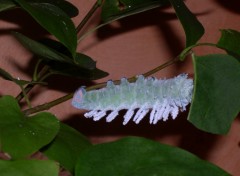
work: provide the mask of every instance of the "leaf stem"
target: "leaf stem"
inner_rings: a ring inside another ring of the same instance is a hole
[[[108,24],[104,23],[102,24],[101,24],[89,30],[85,33],[82,35],[78,37],[78,42],[77,40],[78,43],[84,39],[86,38],[84,37],[86,37],[100,28]]]
[[[102,4],[102,0],[100,1],[101,0],[97,0],[90,10],[89,11],[84,18],[77,27],[76,30],[78,34],[81,30],[82,30],[85,25],[95,12],[101,5]]]
[[[151,70],[143,74],[144,77],[147,77],[163,69],[164,68],[165,68],[173,64],[178,61],[179,61],[180,57],[179,59],[179,56],[176,57],[169,61]]]
[[[26,101],[29,108],[32,108],[31,104],[27,95],[23,86],[20,86],[22,91],[23,97],[25,98],[25,102]]]
[[[33,81],[38,82],[40,82],[44,80],[45,78],[45,74],[48,72],[49,68],[48,66],[44,66],[36,77],[37,78],[33,78]],[[18,102],[22,100],[23,97],[24,99],[24,93],[27,94],[31,91],[35,84],[29,84],[24,88],[23,88],[22,92],[17,95],[16,99]],[[34,74],[36,74],[35,72]],[[34,80],[35,79],[37,80]]]
[[[179,58],[182,62],[186,57],[186,54],[187,56],[189,52],[194,48],[200,46],[209,46],[218,47],[217,44],[211,43],[199,43],[192,45],[186,48],[180,53]]]
[[[119,19],[121,19],[121,17],[111,20],[108,21],[98,25],[99,26],[93,27],[95,28],[90,29],[85,33],[82,35],[78,37],[78,43],[84,39],[89,35],[94,32],[103,27]]]
[[[40,65],[42,61],[43,60],[39,59],[36,64],[35,68],[34,69],[33,77],[33,81],[36,81],[38,78],[38,70]]]
[[[39,112],[41,111],[50,109],[52,107],[62,103],[72,98],[73,97],[73,93],[71,93],[52,101],[45,104],[39,105],[35,107],[24,110],[23,113],[26,115],[28,115]],[[146,77],[151,75],[161,70],[166,67],[171,65],[180,60],[178,56],[173,59],[151,70],[143,74],[142,75]],[[88,91],[101,88],[106,87],[107,82],[103,82],[92,86],[87,87],[86,90]],[[127,79],[129,80],[127,81],[131,82],[135,82],[137,78],[137,76],[134,76]],[[120,84],[120,80],[116,80],[115,79],[114,84]]]
[[[33,108],[30,108],[23,111],[24,114],[27,115],[28,115],[39,112],[41,111],[50,109],[52,107],[62,103],[72,98],[73,97],[73,93],[69,93],[71,94],[68,94],[53,101],[49,102],[45,104],[39,105]]]

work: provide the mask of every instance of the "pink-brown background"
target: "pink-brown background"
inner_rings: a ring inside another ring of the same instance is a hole
[[[167,61],[177,55],[184,46],[184,34],[183,30],[171,8],[157,9],[150,11],[121,20],[103,28],[99,31],[89,36],[79,44],[78,51],[87,54],[97,61],[97,67],[110,73],[108,77],[94,82],[101,82],[110,79],[118,79],[122,77],[128,77],[141,74]],[[48,110],[53,113],[60,119],[76,128],[91,139],[92,143],[98,143],[112,141],[124,136],[140,136],[145,137],[165,143],[181,147],[197,155],[202,158],[214,163],[234,175],[240,175],[240,120],[236,119],[227,135],[221,136],[206,133],[197,129],[186,120],[187,112],[180,115],[175,121],[171,120],[167,122],[160,122],[156,125],[149,125],[147,117],[138,126],[132,122],[125,126],[122,125],[122,117],[120,116],[111,123],[106,123],[104,119],[99,122],[94,122],[90,119],[83,118],[82,111],[76,110],[70,105],[70,101],[68,101]],[[20,45],[11,35],[10,31],[19,31],[31,37],[36,38],[45,36],[46,32],[39,27],[27,14],[17,10],[0,13],[0,66],[6,69],[16,77],[23,79],[30,79],[33,69],[34,60],[31,54]],[[195,13],[205,28],[205,34],[201,41],[204,42],[217,42],[220,35],[219,29],[230,29],[240,30],[240,3],[236,0],[229,1],[225,0],[203,0],[199,1],[191,0],[187,0],[186,3],[193,13]],[[46,87],[36,87],[31,93],[32,106],[35,106],[55,99],[73,91],[78,87],[84,84],[81,80],[58,76],[48,79],[50,90]],[[164,77],[168,78],[184,72],[193,77],[193,66],[189,57],[185,62],[173,65],[165,69],[154,75],[159,78]],[[80,15],[72,20],[77,25],[93,4],[95,0],[72,0],[71,2],[77,6],[80,10]],[[15,96],[20,92],[19,88],[10,82],[0,79],[0,95],[9,94]],[[200,55],[223,51],[208,47],[195,48],[195,52]],[[88,24],[88,29],[100,23],[99,15],[99,11],[95,16]]]

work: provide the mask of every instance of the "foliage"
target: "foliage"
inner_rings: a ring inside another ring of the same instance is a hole
[[[200,159],[187,151],[142,138],[129,137],[110,143],[105,143],[93,146],[80,132],[61,122],[52,114],[44,111],[72,98],[73,93],[36,107],[31,107],[31,101],[28,97],[28,93],[37,85],[47,84],[46,78],[55,74],[67,76],[88,81],[94,80],[106,77],[108,73],[98,68],[96,62],[91,57],[77,51],[77,45],[88,35],[98,29],[114,21],[155,8],[168,6],[174,10],[184,30],[186,38],[186,45],[176,58],[142,75],[148,76],[174,63],[185,60],[186,56],[193,52],[192,49],[199,46],[213,46],[225,50],[227,54],[215,54],[200,56],[192,54],[194,69],[194,87],[193,98],[188,116],[188,120],[200,130],[216,134],[226,134],[229,130],[232,122],[239,112],[240,102],[239,96],[240,82],[240,67],[239,63],[240,53],[240,32],[232,29],[222,29],[218,43],[197,43],[204,34],[204,27],[182,0],[97,0],[81,23],[76,28],[71,18],[78,15],[78,8],[66,0],[0,0],[0,12],[18,8],[28,13],[38,24],[52,35],[51,39],[35,40],[18,32],[12,32],[13,36],[27,49],[35,55],[38,61],[34,67],[33,80],[20,80],[16,78],[4,68],[0,68],[0,76],[7,81],[11,81],[21,87],[21,93],[16,97],[5,95],[0,98],[0,150],[8,160],[0,159],[0,172],[2,176],[15,175],[58,175],[59,169],[58,164],[75,176],[90,175],[145,175],[229,175],[228,173],[208,162]],[[96,10],[101,8],[101,17],[102,23],[87,32],[82,30]],[[28,159],[37,152],[44,154],[48,159],[42,160]],[[107,83],[102,83],[86,88],[87,91],[105,87]],[[20,105],[23,98],[27,102],[29,107],[24,110]],[[136,76],[128,79],[131,83],[136,81]],[[228,91],[228,97],[223,95]]]
[[[132,137],[128,137],[115,142],[108,143],[96,145],[89,149],[85,151],[80,155],[79,162],[76,167],[76,174],[84,176],[93,175],[100,176],[105,175],[128,176],[132,175],[137,176],[154,175],[158,176],[162,175],[166,175],[170,176],[175,175],[197,175],[201,176],[206,175],[229,175],[223,171],[219,168],[209,163],[204,161],[189,153],[181,149],[145,139],[141,138]],[[123,162],[118,162],[126,160],[127,157],[127,161]],[[83,162],[87,160],[89,162]]]

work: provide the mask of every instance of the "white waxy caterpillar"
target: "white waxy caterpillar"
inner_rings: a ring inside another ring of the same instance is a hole
[[[93,117],[93,120],[97,121],[107,115],[106,120],[107,122],[111,122],[118,114],[120,110],[126,109],[127,111],[124,117],[123,125],[127,124],[132,117],[133,121],[138,124],[150,111],[150,124],[156,124],[160,120],[166,121],[170,115],[175,119],[180,111],[186,110],[186,107],[191,101],[193,89],[193,80],[188,78],[187,79],[187,74],[182,74],[170,79],[161,79],[159,80],[152,77],[144,78],[141,74],[134,83],[129,83],[126,78],[122,78],[120,85],[114,85],[113,81],[108,81],[106,87],[101,89],[90,91],[87,92],[83,87],[76,91],[73,98],[72,105],[79,109],[91,110],[83,115],[88,118]],[[137,112],[135,113],[136,108]]]

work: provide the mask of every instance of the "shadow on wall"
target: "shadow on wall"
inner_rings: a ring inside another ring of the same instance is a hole
[[[155,26],[159,28],[159,32],[164,34],[159,36],[159,41],[160,40],[164,40],[169,49],[170,53],[175,56],[179,53],[184,46],[181,46],[182,41],[177,32],[170,26],[168,22],[172,20],[177,20],[176,15],[172,13],[163,12],[158,8],[153,10],[148,11],[125,18],[119,21],[121,27],[117,28],[112,28],[111,24],[104,27],[97,31],[97,36],[99,40],[104,40],[109,38],[113,36],[120,35],[126,32],[146,27],[147,26]],[[17,27],[0,30],[0,35],[10,35],[10,31],[16,31],[21,33],[29,37],[34,39],[38,39],[46,37],[49,34],[25,12],[19,9],[13,9],[15,10],[6,11],[0,14],[1,20],[15,24]],[[64,92],[69,92],[76,89],[78,85],[91,85],[92,83],[91,81],[80,84],[82,82],[78,80],[73,81],[74,78],[64,77],[57,76],[57,78],[51,77],[50,85],[50,89],[58,90]],[[28,65],[21,67],[12,61],[13,66],[18,69],[18,71],[26,73],[31,76],[33,72],[33,65],[35,65],[37,59],[33,57],[30,60]],[[62,86],[63,82],[69,83],[68,86]],[[161,37],[163,36],[163,39]]]
[[[11,9],[13,10],[4,11],[0,13],[0,19],[3,21],[5,21],[16,25],[16,27],[12,28],[0,29],[0,35],[8,35],[11,33],[9,32],[15,31],[19,32],[31,38],[35,39],[41,37],[39,38],[46,37],[48,34],[48,32],[44,29],[36,22],[32,19],[32,17],[25,12],[20,9]]]
[[[8,28],[0,29],[0,36],[5,35],[12,35],[11,32],[14,31],[21,33],[32,39],[37,40],[45,38],[49,36],[49,33],[44,29],[36,22],[34,20],[29,14],[20,9],[11,9],[13,10],[4,11],[0,13],[0,20],[5,22],[12,23],[13,27],[12,26]],[[75,91],[79,86],[80,85],[91,85],[94,83],[91,81],[86,81],[66,76],[55,75],[47,79],[49,89],[57,90],[63,92],[69,93]],[[30,58],[26,58],[25,56],[18,56],[15,58],[8,58],[9,60],[10,65],[16,69],[16,71],[21,72],[27,74],[30,78],[33,74],[34,70],[34,66],[36,65],[38,58],[34,56]],[[29,63],[23,66],[19,65],[16,61],[16,59],[29,59]],[[34,92],[30,92],[30,96],[31,100],[35,99],[36,97],[40,95],[35,90]],[[20,50],[25,50],[25,48],[21,46]],[[16,43],[18,43],[17,39],[16,38]]]
[[[238,0],[216,0],[216,2],[222,6],[224,8],[235,13],[236,13],[240,14],[240,1]]]
[[[179,54],[184,47],[184,43],[181,36],[178,36],[179,32],[176,32],[176,29],[171,26],[170,22],[173,20],[177,21],[176,13],[170,12],[164,12],[165,8],[158,8],[141,13],[122,19],[116,22],[120,24],[117,28],[110,25],[104,27],[97,31],[97,38],[102,41],[102,40],[106,40],[113,36],[120,35],[124,33],[143,28],[151,26],[157,27],[159,31],[159,39],[155,40],[164,40],[165,45],[168,47],[168,51],[164,51],[171,53],[173,57]],[[19,9],[15,9],[8,11],[2,12],[0,15],[0,19],[17,25],[16,27],[10,29],[6,29],[0,30],[0,35],[8,35],[11,33],[8,31],[17,31],[31,38],[35,39],[39,39],[47,36],[49,34],[25,12]],[[75,89],[80,85],[89,85],[93,84],[91,81],[87,82],[86,81],[82,82],[78,79],[75,80],[74,78],[64,77],[57,76],[55,80],[54,77],[49,78],[51,79],[50,85],[50,89],[58,90],[64,92],[70,92]],[[33,72],[33,65],[35,65],[37,59],[33,57],[30,60],[28,65],[21,67],[12,61],[13,66],[18,69],[18,71],[26,73],[31,76]],[[69,83],[68,86],[62,86],[63,82]],[[181,67],[181,63],[175,66],[177,67]],[[96,14],[96,17],[99,18],[99,14]],[[179,28],[181,28],[179,21]],[[94,47],[93,45],[88,47]],[[123,48],[119,48],[120,51]]]
[[[105,26],[106,27],[100,28],[97,32],[97,37],[101,40],[105,40],[109,38],[110,37],[120,35],[124,33],[129,32],[146,27],[152,26],[156,26],[158,28],[159,32],[159,40],[164,40],[164,43],[168,46],[169,50],[168,52],[173,54],[174,55],[178,55],[182,48],[184,48],[181,38],[175,30],[170,24],[169,22],[173,20],[177,20],[175,13],[166,12],[162,11],[164,9],[160,8],[156,8],[149,11],[145,11],[145,12],[126,17],[126,18],[121,19],[116,22],[114,22],[115,25],[110,24]]]
[[[69,125],[76,129],[91,139],[96,138],[100,140],[93,143],[106,142],[105,139],[109,138],[108,140],[112,141],[125,136],[137,136],[159,141],[170,138],[172,143],[174,137],[176,137],[180,140],[175,141],[174,145],[189,151],[199,156],[204,159],[207,159],[208,155],[214,148],[215,144],[218,140],[219,136],[203,132],[199,130],[186,120],[187,112],[181,113],[175,121],[170,118],[167,122],[160,121],[155,125],[149,124],[149,113],[139,124],[135,124],[132,120],[126,125],[122,125],[123,117],[126,111],[123,110],[111,123],[107,123],[105,118],[95,122],[93,119],[88,119],[83,116],[83,114],[78,114],[74,115],[63,122]]]

